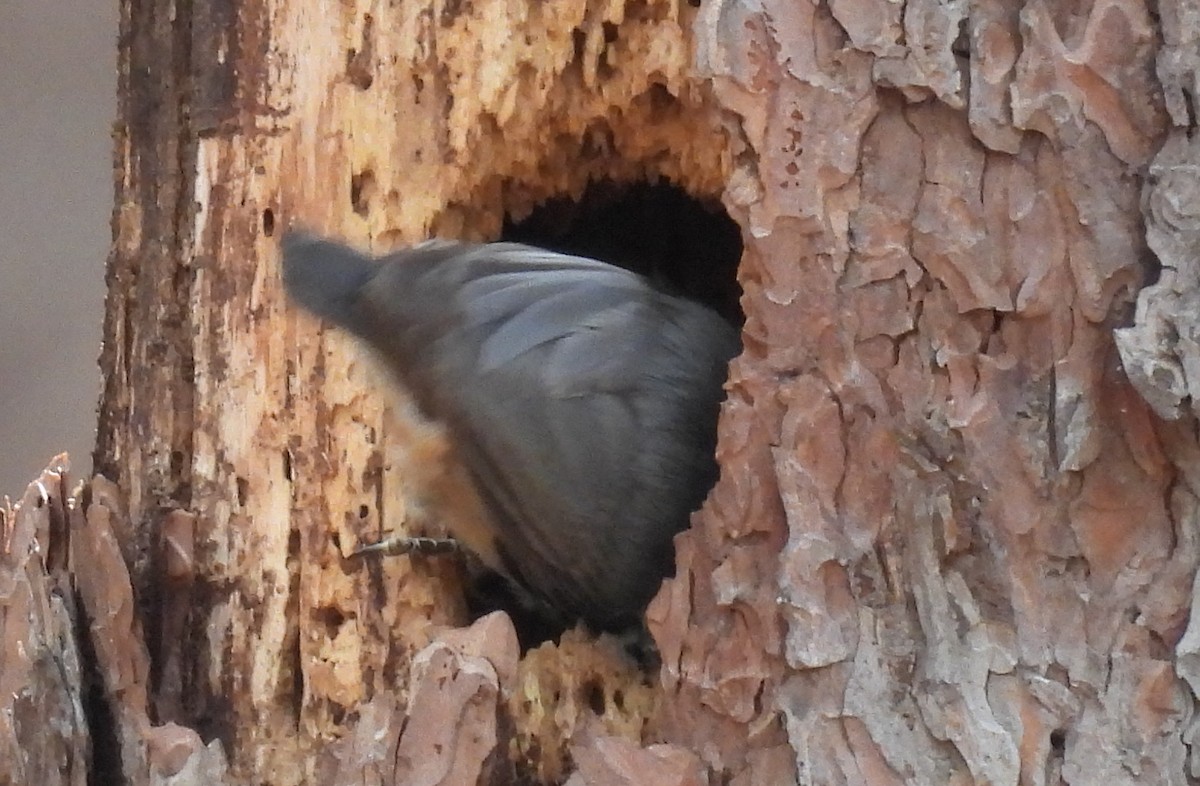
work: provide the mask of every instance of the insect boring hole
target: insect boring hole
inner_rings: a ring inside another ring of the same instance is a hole
[[[644,275],[664,290],[696,300],[712,308],[740,329],[743,321],[736,272],[743,251],[739,225],[729,217],[717,198],[697,198],[678,186],[665,181],[625,183],[603,180],[590,183],[579,200],[559,196],[545,201],[520,220],[506,218],[500,239],[601,260]]]

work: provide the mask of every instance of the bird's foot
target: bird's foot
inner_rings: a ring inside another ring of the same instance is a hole
[[[462,548],[459,542],[453,539],[423,537],[395,536],[375,543],[360,547],[351,553],[350,557],[358,557],[368,554],[380,554],[384,556],[394,556],[403,554],[428,556],[454,554],[461,553]]]

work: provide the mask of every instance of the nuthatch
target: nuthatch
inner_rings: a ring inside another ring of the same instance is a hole
[[[283,276],[289,295],[306,309],[346,329],[373,348],[425,416],[443,426],[477,501],[480,520],[466,525],[445,522],[450,533],[517,588],[517,596],[566,625],[582,618],[594,630],[619,630],[635,624],[673,565],[672,537],[684,528],[716,479],[716,424],[729,360],[741,349],[736,329],[708,308],[657,289],[641,276],[606,263],[512,243],[474,244],[433,240],[377,260],[336,242],[290,232],[283,240]]]

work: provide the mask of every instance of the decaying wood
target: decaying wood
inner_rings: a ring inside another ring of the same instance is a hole
[[[81,783],[89,766],[136,783],[565,782],[572,784],[1185,784],[1200,771],[1193,749],[1200,626],[1192,614],[1200,546],[1200,441],[1197,437],[1197,148],[1194,143],[1200,25],[1186,0],[950,3],[602,0],[343,3],[317,19],[309,2],[123,4],[118,178],[97,467],[110,477],[72,504],[53,466],[6,517],[0,572],[0,782]],[[647,612],[663,669],[646,680],[612,643],[575,633],[522,657],[504,616],[467,623],[453,565],[417,557],[359,565],[344,558],[355,545],[406,525],[403,477],[391,454],[404,428],[387,417],[359,353],[285,305],[278,280],[276,238],[294,223],[383,249],[436,234],[488,239],[550,197],[580,198],[590,181],[625,184],[665,177],[698,198],[719,198],[743,229],[744,354],[733,363],[718,449],[723,478],[678,545],[678,570]]]
[[[278,283],[276,239],[286,225],[299,224],[384,248],[434,235],[494,237],[506,216],[520,218],[544,198],[578,197],[591,179],[625,182],[666,177],[700,195],[718,198],[731,161],[721,117],[703,104],[703,86],[688,77],[692,7],[663,2],[624,7],[579,2],[342,6],[333,18],[312,19],[308,4],[196,7],[186,20],[163,4],[128,5],[125,12],[118,204],[104,366],[108,371],[97,466],[128,491],[128,510],[135,527],[133,571],[154,665],[151,696],[158,718],[188,725],[224,744],[238,778],[270,773],[274,783],[310,783],[332,740],[351,737],[373,697],[390,696],[370,716],[381,719],[413,702],[415,657],[449,625],[465,623],[458,572],[444,560],[416,558],[363,563],[345,559],[354,546],[406,526],[405,478],[391,451],[405,432],[373,396],[364,358],[285,304]],[[655,705],[644,677],[600,646],[565,647],[525,659],[513,710],[505,712],[501,757],[507,768],[549,779],[563,778],[575,728],[597,722],[596,733],[645,734]],[[180,573],[163,563],[169,558],[189,563]]]

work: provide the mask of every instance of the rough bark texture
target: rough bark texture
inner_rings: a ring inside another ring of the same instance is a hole
[[[667,586],[649,612],[667,664],[667,737],[691,748],[737,783],[775,783],[795,776],[805,783],[1184,783],[1197,769],[1190,756],[1193,693],[1175,670],[1175,648],[1187,627],[1197,555],[1195,421],[1158,421],[1123,376],[1111,337],[1148,260],[1138,207],[1145,171],[1172,124],[1193,119],[1164,109],[1162,80],[1189,106],[1192,86],[1155,69],[1159,39],[1146,5],[1103,1],[1092,4],[710,4],[698,24],[700,73],[710,76],[718,102],[738,113],[759,174],[753,199],[728,202],[749,236],[740,275],[746,294],[746,354],[735,363],[720,452],[726,472],[693,532],[680,539],[680,578]],[[1180,5],[1163,23],[1195,25]],[[1175,73],[1195,72],[1195,50],[1185,68],[1176,51]]]
[[[229,782],[224,752],[219,741],[203,742],[194,730],[171,723],[152,723],[148,699],[150,663],[121,546],[129,532],[115,486],[101,478],[69,491],[67,456],[58,456],[15,505],[6,505],[0,517],[0,639],[6,646],[0,653],[0,744],[5,752],[0,761],[0,784],[56,784],[123,783],[157,786]]]
[[[92,742],[84,712],[83,673],[78,645],[74,635],[75,605],[59,554],[59,565],[51,571],[47,546],[52,527],[57,530],[59,549],[66,519],[76,512],[67,506],[61,468],[56,466],[44,473],[14,506],[6,499],[0,514],[0,752],[0,784],[38,783],[79,786],[86,785]]]
[[[343,3],[318,20],[305,2],[173,4],[124,2],[119,174],[97,466],[123,489],[126,514],[108,487],[63,520],[86,522],[88,564],[30,560],[32,533],[55,519],[36,499],[65,500],[52,472],[7,521],[13,538],[0,569],[4,703],[35,695],[46,713],[80,718],[79,660],[96,663],[108,765],[135,783],[162,772],[231,783],[463,783],[521,778],[572,783],[1183,784],[1200,774],[1192,749],[1200,624],[1190,617],[1200,545],[1197,324],[1195,107],[1200,19],[1189,2],[871,2],[523,2]],[[744,355],[734,362],[721,427],[722,480],[678,546],[678,568],[647,614],[663,657],[660,686],[648,685],[609,645],[574,633],[521,659],[507,619],[488,616],[464,630],[457,573],[442,562],[401,559],[365,567],[341,555],[405,521],[403,480],[390,452],[405,428],[373,398],[361,355],[284,305],[278,281],[276,235],[292,222],[385,248],[437,234],[487,238],[546,198],[579,196],[590,179],[626,182],[663,176],[699,197],[720,197],[743,229]],[[0,725],[0,740],[36,773],[56,746],[87,758],[83,729],[51,738]],[[44,600],[72,569],[90,645],[44,632],[70,628],[71,608]],[[1132,311],[1133,296],[1157,260],[1163,269]]]

